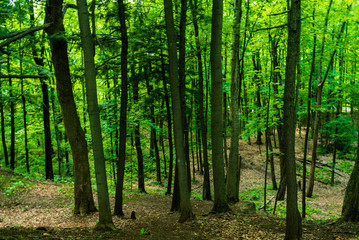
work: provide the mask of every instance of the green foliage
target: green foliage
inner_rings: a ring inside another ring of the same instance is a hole
[[[330,140],[332,141],[330,145],[325,147],[327,151],[333,150],[327,148],[333,148],[334,144],[336,144],[336,148],[343,154],[353,152],[355,148],[353,145],[356,140],[356,135],[357,137],[356,130],[352,117],[348,115],[342,114],[337,117],[337,118],[326,123],[322,131],[323,134],[328,134]]]

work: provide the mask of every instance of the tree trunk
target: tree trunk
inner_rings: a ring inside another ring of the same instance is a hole
[[[50,42],[52,61],[54,65],[57,92],[60,105],[65,126],[66,134],[69,140],[72,152],[74,165],[74,197],[75,199],[74,214],[79,214],[83,215],[96,210],[94,203],[91,187],[90,172],[88,160],[87,147],[85,136],[80,124],[76,109],[72,88],[67,51],[67,43],[65,38],[49,38]],[[60,34],[64,32],[63,18],[61,8],[62,10],[62,0],[50,0],[46,2],[45,12],[46,10],[45,21],[47,23],[53,23],[50,27],[46,29],[48,36],[52,36],[55,34]]]
[[[174,125],[175,144],[176,150],[176,154],[178,169],[178,181],[179,185],[180,199],[181,215],[179,221],[183,222],[187,220],[191,220],[193,216],[188,186],[186,164],[186,158],[184,148],[184,128],[182,111],[181,104],[180,88],[179,82],[176,40],[174,28],[173,9],[172,0],[164,0],[165,12],[166,31],[167,35],[168,42],[169,64],[169,72],[171,85],[172,101],[172,106]]]
[[[134,137],[135,139],[135,145],[137,154],[138,166],[138,188],[140,192],[145,193],[146,193],[145,187],[144,176],[143,155],[141,143],[140,132],[140,122],[137,118],[135,121]],[[139,97],[138,94],[139,89],[138,85],[139,83],[139,79],[135,76],[132,80],[133,99],[135,104],[138,104]]]
[[[310,126],[311,118],[311,102],[312,92],[311,94],[312,88],[312,81],[315,68],[316,51],[316,47],[317,37],[315,33],[314,35],[313,42],[313,46],[312,59],[310,75],[309,74],[308,91],[307,112],[307,121],[305,137],[304,144],[303,168],[303,175],[302,179],[303,183],[302,190],[302,218],[304,219],[306,216],[306,185],[307,181],[306,177],[307,171],[306,160],[307,162],[307,156],[308,142]],[[315,18],[315,8],[314,6],[312,15],[313,19],[313,26],[314,28]]]
[[[296,96],[296,75],[297,65],[299,61],[300,47],[301,21],[301,0],[291,0],[291,4],[288,16],[288,34],[287,49],[286,70],[284,94],[283,117],[283,124],[282,139],[286,144],[284,147],[284,157],[287,173],[287,200],[286,223],[286,228],[285,239],[292,240],[301,239],[302,235],[301,217],[298,210],[297,195],[296,169],[295,152],[296,113],[296,106],[295,102]]]
[[[225,181],[223,150],[223,140],[222,136],[223,132],[223,92],[222,68],[221,63],[221,55],[223,12],[223,0],[213,0],[212,14],[211,49],[211,77],[212,81],[211,90],[211,118],[212,140],[212,154],[213,170],[214,192],[214,201],[213,212],[219,213],[228,211],[229,207],[227,201]]]
[[[26,99],[24,93],[24,89],[23,78],[21,81],[21,94],[23,106],[23,112],[24,130],[24,136],[25,152],[25,156],[27,173],[30,173],[29,158],[28,138],[27,131],[27,116],[26,103]]]
[[[199,39],[199,30],[197,18],[198,12],[198,3],[194,0],[190,1],[192,11],[193,19],[193,23],[195,32],[196,46],[196,54],[198,62],[198,75],[199,79],[198,84],[199,92],[198,96],[199,106],[199,115],[201,135],[200,139],[202,140],[203,150],[203,162],[204,172],[203,189],[202,196],[203,200],[211,200],[210,180],[209,173],[208,153],[207,132],[207,125],[205,120],[204,105],[204,88],[203,65],[201,51],[201,47]]]
[[[359,130],[358,132],[358,139],[357,156],[354,167],[353,172],[351,173],[349,181],[346,188],[343,205],[342,210],[342,218],[344,221],[348,221],[357,222],[359,221]]]
[[[90,29],[89,20],[89,14],[86,0],[77,0],[79,24],[80,26],[81,39],[82,47],[84,52],[85,66],[86,91],[92,141],[93,152],[95,163],[96,183],[97,187],[99,210],[99,220],[95,227],[99,229],[114,229],[115,227],[112,221],[112,217],[110,209],[105,162],[101,130],[101,126],[98,105],[97,94],[96,77],[94,57],[93,40]]]
[[[122,0],[118,0],[118,11],[120,22],[121,39],[122,43],[121,56],[121,75],[122,79],[121,86],[121,97],[120,120],[120,131],[119,154],[119,160],[117,168],[117,180],[115,201],[115,205],[114,214],[116,215],[123,216],[123,189],[125,169],[126,151],[127,119],[127,112],[128,92],[127,88],[128,82],[127,62],[128,56],[128,40],[126,23],[125,10],[125,6]]]
[[[165,72],[165,67],[163,55],[161,50],[162,79],[163,81],[164,94],[166,107],[167,124],[168,126],[167,130],[168,132],[169,152],[169,164],[168,177],[168,181],[166,195],[167,195],[171,194],[171,190],[173,175],[173,160],[174,162],[173,155],[173,150],[172,129],[172,125],[171,112],[168,92],[167,87]]]
[[[13,96],[13,83],[11,78],[9,78],[9,88],[10,108],[10,123],[11,133],[10,152],[10,169],[13,170],[15,169],[15,99]],[[8,57],[8,74],[10,74],[10,54]]]
[[[239,56],[239,40],[241,16],[242,12],[241,8],[242,4],[242,0],[235,0],[234,3],[234,16],[233,31],[232,48],[231,71],[231,115],[232,119],[231,126],[231,139],[229,160],[229,164],[228,168],[226,188],[227,192],[227,199],[229,203],[234,203],[239,201],[239,178],[237,178],[239,156],[239,85],[240,81]]]
[[[45,139],[45,165],[46,179],[48,179],[53,180],[54,178],[53,172],[52,157],[52,143],[51,139],[50,120],[50,110],[49,112],[50,107],[49,102],[48,87],[44,80],[41,79],[41,86],[43,98],[42,104],[43,108],[43,119],[44,123]]]

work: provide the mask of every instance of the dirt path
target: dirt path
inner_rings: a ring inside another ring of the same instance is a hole
[[[33,180],[28,186],[24,186],[24,191],[20,190],[10,198],[1,193],[0,224],[0,239],[283,239],[285,226],[284,220],[260,211],[253,215],[247,215],[241,214],[236,206],[232,206],[233,213],[218,215],[209,214],[213,203],[209,201],[192,200],[193,208],[196,218],[192,221],[181,224],[177,222],[179,217],[178,213],[170,213],[171,198],[160,194],[131,194],[131,200],[126,202],[124,206],[125,218],[114,217],[114,223],[119,230],[105,233],[93,231],[94,227],[98,218],[98,213],[83,217],[71,215],[72,198],[68,192],[72,190],[70,185],[43,181]],[[335,237],[353,237],[359,233],[358,226],[354,225],[349,226],[337,224],[329,225],[319,224],[312,222],[304,222],[304,239],[345,239]],[[133,210],[136,214],[136,221],[128,218]],[[6,172],[8,182],[13,176]],[[1,170],[0,174],[5,174]],[[341,226],[342,230],[338,231]]]

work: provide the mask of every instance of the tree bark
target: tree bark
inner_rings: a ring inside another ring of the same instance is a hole
[[[71,147],[74,165],[74,197],[75,199],[74,214],[79,214],[83,215],[96,210],[94,203],[91,186],[89,163],[88,160],[87,145],[84,133],[81,127],[74,100],[67,52],[67,43],[65,38],[57,37],[59,38],[49,38],[50,42],[51,54],[55,72],[57,93],[65,126],[65,130]],[[45,22],[52,23],[51,27],[46,29],[48,36],[52,36],[55,34],[62,35],[65,31],[63,23],[62,6],[63,0],[50,0],[46,2],[45,13]]]
[[[187,220],[191,220],[193,216],[188,186],[186,164],[186,158],[184,148],[184,128],[182,110],[181,105],[181,101],[179,79],[178,68],[176,39],[174,30],[173,7],[171,0],[164,0],[165,12],[166,31],[168,42],[169,64],[169,70],[171,86],[172,100],[172,106],[174,125],[175,146],[176,150],[176,154],[178,169],[178,178],[180,197],[180,202],[181,214],[179,222],[183,222]]]
[[[213,0],[212,14],[211,47],[210,57],[211,65],[211,77],[212,81],[211,90],[211,113],[212,145],[213,178],[214,186],[214,205],[212,211],[217,213],[226,212],[230,209],[227,202],[225,180],[223,152],[223,140],[222,136],[223,132],[223,91],[221,56],[223,12],[223,0]]]
[[[92,140],[93,151],[95,163],[95,169],[99,209],[99,220],[95,227],[98,229],[114,229],[115,227],[112,221],[112,217],[110,207],[107,182],[105,161],[101,130],[101,126],[98,105],[97,94],[96,77],[94,57],[93,40],[91,33],[89,22],[89,14],[86,0],[77,0],[79,24],[80,28],[82,48],[84,52],[85,66],[86,92]]]
[[[239,40],[241,18],[242,10],[241,11],[242,4],[242,0],[234,0],[234,16],[233,31],[232,48],[231,71],[231,105],[230,103],[232,120],[231,125],[231,139],[229,160],[229,164],[228,168],[226,188],[227,192],[227,199],[229,203],[234,203],[239,201],[239,175],[237,178],[237,172],[241,170],[238,169],[239,165],[239,124],[239,93],[240,75],[239,60]]]
[[[198,75],[199,79],[198,84],[199,92],[198,96],[199,106],[199,115],[201,135],[200,139],[203,146],[203,162],[204,172],[203,189],[202,196],[203,200],[211,200],[211,192],[210,185],[208,153],[207,132],[207,125],[205,120],[204,105],[204,84],[203,69],[202,54],[200,42],[199,37],[199,30],[197,18],[198,18],[198,2],[193,0],[190,1],[192,11],[193,19],[193,23],[195,32],[196,46],[196,54],[198,62]]]
[[[353,171],[350,176],[350,178],[348,184],[346,188],[343,205],[342,210],[342,218],[344,221],[348,221],[357,222],[359,221],[359,131],[358,133],[357,157],[356,159]]]
[[[140,192],[145,193],[146,193],[145,187],[144,176],[143,155],[141,143],[140,132],[140,122],[137,118],[137,120],[135,120],[135,127],[134,131],[135,145],[137,154],[138,166],[138,188]],[[138,94],[139,89],[138,84],[139,84],[139,80],[136,76],[132,79],[132,83],[133,99],[135,104],[138,104],[139,97]]]
[[[123,216],[123,189],[125,169],[126,150],[127,120],[127,115],[128,81],[128,72],[127,68],[128,56],[128,40],[126,23],[125,10],[125,5],[123,0],[118,0],[118,12],[120,20],[120,28],[122,45],[121,54],[121,76],[122,80],[121,85],[121,97],[120,120],[120,131],[119,154],[119,161],[117,169],[117,180],[115,201],[115,205],[114,214],[116,215]]]
[[[287,200],[286,223],[286,228],[285,239],[292,240],[301,239],[302,233],[301,217],[298,210],[297,195],[296,169],[295,154],[295,143],[296,121],[296,105],[295,101],[296,97],[296,75],[297,65],[299,61],[300,47],[301,21],[301,0],[291,0],[290,5],[290,9],[288,15],[288,35],[287,48],[286,71],[284,93],[283,118],[283,124],[282,139],[286,144],[284,147],[284,157],[287,173]]]

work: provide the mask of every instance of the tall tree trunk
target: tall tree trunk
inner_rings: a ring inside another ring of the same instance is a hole
[[[21,80],[21,91],[23,107],[23,111],[24,129],[24,137],[25,151],[25,155],[26,165],[27,173],[30,173],[29,156],[28,138],[27,131],[27,116],[26,103],[26,99],[24,93],[24,89],[23,80]]]
[[[126,151],[127,119],[127,113],[128,83],[128,73],[127,69],[128,55],[128,40],[126,23],[125,10],[125,6],[123,0],[118,0],[118,12],[120,20],[120,26],[122,46],[121,53],[121,79],[122,77],[121,86],[121,97],[120,120],[120,128],[119,157],[119,161],[117,169],[117,180],[115,201],[115,205],[114,214],[116,215],[123,216],[123,190],[125,167]]]
[[[180,26],[179,27],[179,57],[178,61],[179,75],[179,82],[181,102],[182,117],[183,117],[182,123],[184,124],[184,143],[186,162],[187,175],[188,179],[187,178],[188,183],[189,191],[191,191],[191,174],[190,170],[189,147],[189,123],[187,118],[186,103],[186,80],[185,55],[186,51],[185,49],[186,39],[187,9],[187,0],[181,0]]]
[[[151,144],[150,142],[151,161],[154,157],[156,165],[156,178],[157,182],[161,184],[162,183],[161,178],[161,174],[160,161],[158,145],[157,138],[156,124],[154,106],[155,102],[153,97],[151,97],[150,113],[151,127],[151,134],[150,138]],[[147,76],[146,79],[147,90],[148,96],[151,96],[153,89],[149,82],[149,76]]]
[[[254,74],[254,79],[256,86],[256,105],[258,109],[258,113],[257,116],[259,120],[261,117],[260,113],[261,111],[260,110],[262,106],[261,101],[261,96],[260,91],[261,81],[258,75],[261,73],[261,68],[259,51],[260,50],[256,51],[252,57],[253,61],[254,69],[255,73]],[[258,125],[257,133],[257,137],[256,144],[258,145],[262,145],[263,143],[261,138],[262,134]]]
[[[346,188],[343,205],[342,210],[342,218],[344,221],[348,221],[357,222],[359,221],[359,171],[359,130],[358,132],[358,136],[357,155],[353,171],[350,176],[350,178]]]
[[[211,77],[212,81],[211,92],[211,118],[212,140],[212,154],[213,170],[214,192],[214,201],[213,212],[219,213],[228,211],[229,207],[227,201],[225,181],[223,150],[223,140],[222,136],[223,132],[223,94],[222,65],[221,56],[223,12],[223,0],[213,0],[212,14],[211,47]]]
[[[313,46],[312,59],[310,75],[309,74],[308,91],[307,112],[307,120],[305,137],[304,144],[303,168],[303,175],[302,179],[303,183],[302,190],[302,218],[304,219],[306,216],[306,185],[307,181],[306,177],[307,171],[306,160],[307,162],[308,142],[309,134],[311,118],[311,102],[312,92],[311,94],[312,88],[312,81],[315,68],[316,50],[317,37],[315,33],[314,35],[313,42]],[[313,17],[313,26],[314,28],[315,20],[315,7],[314,5],[312,17]]]
[[[191,7],[192,11],[194,30],[195,30],[196,48],[196,54],[198,62],[198,75],[199,79],[198,84],[199,92],[198,96],[199,106],[199,115],[201,135],[200,139],[202,140],[203,150],[203,162],[204,172],[203,189],[202,196],[203,200],[211,200],[210,180],[209,173],[208,147],[207,138],[207,127],[205,115],[204,110],[204,82],[203,69],[202,54],[201,47],[199,39],[199,30],[197,18],[198,18],[198,4],[197,0],[190,0]]]
[[[3,105],[4,100],[2,96],[2,93],[0,92],[0,105],[1,123],[1,131],[2,145],[4,154],[5,166],[7,167],[9,166],[8,151],[6,143],[5,128],[5,124],[4,107],[4,103]],[[2,81],[0,81],[0,91],[3,91],[2,90]]]
[[[50,96],[52,107],[54,123],[55,132],[57,147],[58,166],[58,173],[61,177],[62,174],[63,166],[63,159],[61,142],[61,138],[60,131],[58,127],[58,122],[56,109],[55,98],[55,93],[53,88],[51,86],[50,92]]]
[[[162,50],[161,51],[161,57],[162,79],[163,83],[164,93],[166,108],[167,123],[168,127],[167,129],[168,133],[169,154],[169,168],[167,189],[166,193],[167,195],[171,194],[171,190],[173,175],[173,162],[174,160],[173,155],[173,150],[172,129],[172,125],[171,112],[170,105],[169,96],[167,88],[167,85],[165,73],[165,67],[163,55]]]
[[[301,21],[301,0],[291,0],[290,5],[290,9],[288,15],[288,34],[287,49],[286,70],[284,94],[283,117],[283,124],[282,139],[286,144],[283,151],[287,173],[287,200],[286,223],[286,228],[285,239],[292,240],[301,239],[302,234],[301,217],[298,210],[297,195],[296,169],[295,152],[296,113],[296,105],[295,101],[296,95],[296,75],[297,65],[299,61],[300,47]]]
[[[173,9],[172,0],[164,0],[165,12],[166,31],[168,42],[169,64],[169,72],[171,85],[172,101],[172,106],[174,125],[174,129],[177,164],[178,166],[178,178],[180,197],[180,201],[181,215],[179,221],[182,222],[192,219],[193,217],[189,191],[188,186],[186,164],[186,158],[184,148],[184,128],[183,120],[181,104],[180,87],[179,82],[177,54],[176,40],[174,28]]]
[[[242,0],[234,0],[234,14],[232,48],[231,71],[231,115],[232,119],[231,126],[231,139],[229,161],[226,186],[228,203],[239,202],[239,178],[237,175],[239,164],[238,165],[239,159],[239,93],[240,75],[239,60],[239,42],[240,26],[242,11],[241,9],[242,5]]]
[[[112,221],[112,217],[110,207],[108,190],[106,172],[105,161],[101,130],[101,126],[98,105],[97,94],[96,77],[94,57],[93,39],[91,33],[89,22],[89,14],[86,0],[77,0],[79,24],[80,28],[82,48],[84,52],[85,66],[86,92],[92,140],[93,151],[95,163],[96,183],[97,187],[99,210],[99,220],[95,227],[99,229],[114,229],[115,227]]]
[[[48,86],[42,77],[40,80],[43,100],[42,102],[43,116],[44,131],[45,139],[45,167],[46,179],[50,179],[53,180],[54,176],[53,176],[52,153],[51,128],[50,130],[50,108],[48,90]],[[44,45],[41,46],[41,50],[39,55],[35,46],[35,44],[32,49],[33,58],[35,63],[40,66],[44,66],[44,62],[43,59],[45,51]],[[35,20],[33,3],[31,1],[30,6],[30,20],[33,25]]]
[[[10,152],[10,169],[14,170],[15,168],[15,99],[13,96],[13,83],[11,78],[9,78],[9,88],[10,108],[10,123],[11,133]],[[8,74],[10,74],[10,54],[8,57]]]
[[[45,165],[46,179],[48,179],[53,180],[54,178],[53,172],[52,157],[52,143],[51,139],[50,120],[50,110],[49,112],[50,107],[49,102],[48,87],[44,80],[42,78],[41,81],[41,86],[43,98],[42,104],[43,108],[43,119],[44,123],[45,139]]]
[[[49,38],[50,42],[51,54],[55,72],[57,93],[60,104],[66,132],[72,151],[74,167],[74,197],[75,199],[74,214],[79,214],[83,215],[96,210],[94,203],[91,186],[89,163],[88,160],[87,145],[84,133],[81,127],[79,118],[77,114],[76,107],[72,90],[72,86],[67,51],[67,43],[65,38]],[[45,22],[53,24],[45,30],[49,36],[53,36],[55,34],[61,34],[65,31],[63,23],[62,5],[64,1],[60,0],[50,0],[46,2],[45,13]]]
[[[146,193],[145,187],[144,176],[143,155],[141,143],[140,132],[140,122],[137,118],[135,121],[134,137],[135,139],[135,145],[137,154],[138,170],[138,188],[140,192],[145,193]],[[138,88],[139,83],[139,79],[137,77],[133,77],[135,78],[132,78],[132,83],[133,99],[135,104],[138,104],[139,96],[138,97],[139,86]],[[134,74],[134,69],[133,71],[133,76]]]

